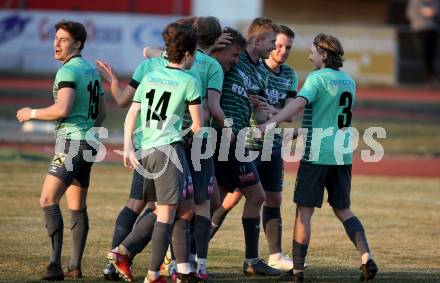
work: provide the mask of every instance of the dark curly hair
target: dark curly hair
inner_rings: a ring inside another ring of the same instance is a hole
[[[62,29],[66,31],[72,36],[75,41],[80,41],[81,43],[79,50],[80,48],[81,51],[84,47],[85,42],[87,38],[87,33],[85,28],[83,24],[78,22],[67,20],[62,20],[58,22],[57,22],[54,27],[56,32],[60,29]]]
[[[180,63],[184,57],[186,52],[189,52],[192,56],[195,51],[197,46],[197,42],[196,33],[192,26],[185,24],[172,23],[167,25],[162,34],[165,43],[167,55],[168,60],[173,63]]]
[[[320,54],[326,53],[327,57],[323,60],[326,67],[334,69],[338,69],[342,67],[344,59],[343,60],[344,50],[339,40],[335,37],[331,35],[320,33],[314,39],[313,43]]]

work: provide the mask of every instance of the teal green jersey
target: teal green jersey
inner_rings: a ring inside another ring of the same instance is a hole
[[[57,71],[53,87],[53,96],[56,103],[58,100],[58,93],[60,89],[67,87],[75,90],[75,96],[71,111],[68,116],[55,122],[55,137],[76,140],[85,140],[87,131],[94,126],[95,121],[98,115],[100,96],[103,95],[103,90],[101,80],[99,73],[92,64],[82,58],[80,54],[66,61],[61,68]]]
[[[356,85],[352,78],[342,70],[336,70],[328,68],[324,68],[310,73],[305,82],[298,96],[307,100],[307,104],[304,110],[304,114],[302,122],[302,127],[308,130],[305,148],[305,153],[302,161],[315,164],[332,165],[347,165],[352,163],[352,153],[342,154],[342,163],[337,161],[337,156],[341,156],[342,148],[346,148],[351,146],[351,134],[347,131],[350,131],[352,116],[352,108],[354,104],[356,95]],[[343,129],[337,136],[338,129]]]
[[[201,104],[200,92],[195,79],[190,75],[178,69],[167,66],[159,66],[146,73],[137,90],[133,102],[141,103],[141,120],[143,125],[141,149],[147,149],[177,142],[182,140],[182,118],[186,109],[188,104]]]
[[[260,61],[256,62],[256,63],[252,61],[247,52],[240,53],[239,63],[234,66],[230,71],[225,74],[225,79],[223,85],[222,95],[220,101],[221,107],[226,117],[233,120],[232,130],[236,136],[242,128],[251,126],[249,123],[252,112],[252,108],[248,98],[248,93],[257,93],[266,89],[267,79],[259,70]],[[218,126],[214,121],[214,126],[218,127]]]
[[[148,58],[141,63],[135,70],[129,83],[134,89],[137,89],[145,75],[153,69],[159,66],[167,66],[169,62],[162,58]],[[141,148],[142,140],[142,120],[139,114],[136,124],[136,131],[134,137],[134,146],[136,149]]]
[[[208,90],[213,90],[217,91],[221,93],[224,78],[224,74],[221,66],[217,60],[207,55],[203,51],[199,50],[196,52],[194,64],[191,69],[186,71],[189,74],[197,78],[200,83],[200,88],[202,99],[202,103],[206,103],[207,96]],[[192,121],[188,108],[184,116],[183,129],[191,127]],[[210,126],[208,124],[203,126]]]
[[[200,83],[201,91],[201,95],[204,100],[207,96],[207,93],[209,89],[215,90],[221,93],[224,76],[222,68],[218,61],[200,50],[196,50],[195,59],[194,64],[191,69],[187,71],[190,74],[199,79]]]
[[[267,101],[267,103],[279,109],[283,108],[285,105],[286,99],[296,97],[299,79],[297,73],[291,68],[285,64],[280,65],[279,71],[275,72],[267,66],[264,60],[261,60],[259,71],[262,73],[262,77],[267,77],[267,83],[265,91],[265,96],[263,99]],[[246,139],[246,147],[253,150],[261,150],[263,149],[263,143],[261,139],[256,139],[248,135]],[[282,146],[282,140],[280,134],[275,134],[273,142],[264,146],[270,146],[268,147],[278,148]],[[257,125],[253,115],[251,115],[250,125],[255,128]]]

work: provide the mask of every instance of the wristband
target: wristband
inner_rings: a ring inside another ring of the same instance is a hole
[[[37,110],[38,109],[32,109],[30,115],[30,119],[35,119],[36,118]]]

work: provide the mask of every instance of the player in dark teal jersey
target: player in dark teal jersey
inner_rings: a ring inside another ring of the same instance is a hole
[[[282,255],[281,238],[282,229],[280,208],[283,179],[283,162],[281,154],[281,149],[282,143],[280,134],[276,134],[268,143],[263,144],[263,140],[253,138],[248,136],[246,140],[246,148],[250,150],[258,152],[258,157],[254,162],[258,171],[261,182],[265,191],[265,201],[263,207],[263,228],[265,232],[268,243],[269,251],[269,257],[268,264],[277,269],[285,271],[289,270],[293,268],[293,261],[287,257]],[[289,56],[292,46],[295,34],[290,28],[281,25],[277,35],[276,45],[276,49],[272,51],[269,58],[262,61],[259,65],[263,77],[268,77],[267,84],[266,95],[262,97],[251,96],[251,100],[254,105],[253,111],[259,113],[251,117],[251,125],[256,126],[255,116],[263,116],[267,120],[267,115],[276,115],[284,105],[295,98],[298,84],[298,77],[295,71],[285,64]],[[240,200],[243,195],[239,192],[234,192],[233,194],[229,194],[223,203],[225,209],[224,214],[228,213]],[[227,215],[218,215],[222,210],[217,212],[216,217],[223,218]]]
[[[279,123],[291,117],[304,109],[302,127],[308,130],[304,157],[301,161],[296,182],[294,200],[297,204],[293,245],[294,268],[281,277],[296,282],[303,282],[304,261],[306,256],[311,233],[311,218],[315,207],[321,207],[323,201],[324,187],[327,189],[329,202],[336,216],[343,224],[348,236],[361,254],[361,280],[366,281],[374,278],[378,270],[370,251],[363,226],[359,220],[352,212],[350,208],[351,173],[352,153],[346,153],[342,149],[350,146],[352,137],[350,133],[352,117],[352,108],[356,95],[355,83],[349,75],[342,70],[344,50],[338,39],[332,36],[324,34],[319,34],[315,38],[310,50],[309,58],[315,69],[307,78],[297,98],[286,106],[283,110],[263,124],[260,129],[265,130],[270,123]]]
[[[256,18],[248,28],[246,51],[240,55],[240,60],[225,76],[222,95],[220,99],[220,104],[226,118],[232,119],[232,125],[224,125],[231,127],[236,141],[230,144],[225,143],[223,138],[219,135],[216,156],[215,171],[218,183],[221,191],[232,193],[238,188],[245,196],[246,200],[242,218],[246,247],[243,271],[246,275],[277,275],[280,271],[270,267],[260,259],[258,249],[260,214],[261,206],[264,200],[264,191],[259,180],[257,171],[252,161],[245,160],[247,155],[247,151],[244,144],[244,140],[252,111],[248,95],[260,91],[264,91],[266,87],[266,78],[263,78],[258,70],[259,58],[268,58],[270,53],[274,48],[277,27],[272,20],[265,18]],[[220,206],[214,214],[223,213],[224,207]],[[218,124],[214,124],[220,133],[222,128]]]
[[[36,109],[24,108],[17,111],[17,118],[21,123],[33,119],[55,121],[56,125],[55,129],[56,143],[55,156],[49,167],[44,183],[40,198],[40,205],[43,210],[50,243],[50,260],[42,280],[63,280],[65,276],[75,279],[82,278],[81,262],[89,227],[86,206],[86,200],[93,158],[88,157],[85,151],[96,152],[95,147],[88,143],[90,129],[101,124],[105,114],[102,97],[103,91],[100,77],[94,66],[81,57],[81,51],[84,46],[87,36],[86,30],[81,23],[70,21],[62,21],[55,24],[54,58],[64,64],[57,72],[54,84],[53,92],[55,103],[47,108]],[[71,212],[72,254],[65,275],[61,266],[61,254],[63,238],[63,220],[59,206],[59,201],[66,192],[67,204]]]

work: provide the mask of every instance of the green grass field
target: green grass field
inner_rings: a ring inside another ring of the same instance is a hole
[[[370,244],[380,269],[376,282],[440,282],[440,179],[432,179],[368,177],[354,176],[352,195],[352,208],[364,224]],[[37,281],[43,270],[48,256],[48,242],[38,201],[40,191],[48,163],[19,160],[11,162],[0,162],[0,241],[1,245],[0,260],[0,281]],[[107,165],[99,164],[94,166],[88,201],[90,224],[89,236],[83,261],[83,272],[86,277],[83,281],[90,282],[104,282],[101,277],[101,269],[106,262],[105,257],[110,245],[116,215],[127,199],[131,176],[131,172],[120,165]],[[316,211],[312,227],[313,231],[307,261],[310,266],[306,273],[306,282],[357,282],[360,256],[346,236],[342,226],[332,214],[331,209],[326,205],[321,209]],[[240,216],[242,205],[233,211],[211,244],[209,262],[209,269],[215,282],[276,282],[266,278],[245,278],[240,271],[244,254],[243,239]],[[292,222],[294,213],[292,199],[295,174],[286,174],[283,209],[283,220],[284,224],[283,245],[286,252],[290,255],[292,235]],[[62,204],[65,226],[65,237],[62,264],[66,265],[70,251],[70,217],[64,198]],[[143,282],[149,257],[149,247],[135,260],[134,273],[138,282]],[[260,244],[261,256],[268,257],[265,239],[262,232]]]

